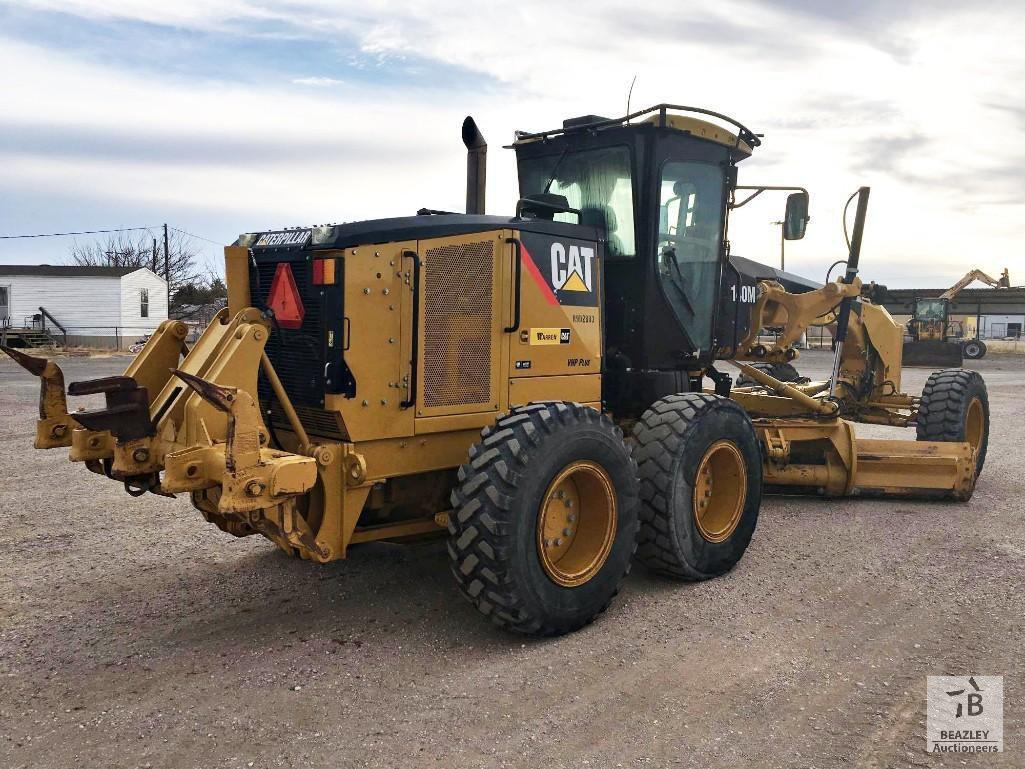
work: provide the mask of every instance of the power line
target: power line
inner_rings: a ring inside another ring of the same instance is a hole
[[[172,226],[168,228],[185,235],[206,241],[215,245],[222,246],[225,244],[223,242],[211,239],[191,233],[176,227]]]
[[[136,227],[109,229],[90,231],[64,232],[56,233],[34,234],[4,235],[0,235],[0,239],[21,239],[80,235],[91,234],[100,234],[144,230],[151,230],[156,228],[156,226],[148,226],[144,227]]]

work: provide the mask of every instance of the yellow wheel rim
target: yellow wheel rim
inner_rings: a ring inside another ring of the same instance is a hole
[[[966,441],[971,445],[972,449],[977,451],[982,443],[985,426],[985,417],[981,401],[975,397],[970,403],[966,414],[965,435]]]
[[[586,583],[602,568],[609,554],[615,537],[617,516],[616,497],[611,479],[603,468],[593,462],[579,461],[568,465],[553,479],[542,500],[537,527],[537,547],[542,566],[553,582],[565,587],[574,587]]]
[[[747,472],[743,457],[736,445],[729,440],[719,440],[711,445],[705,453],[699,465],[693,491],[693,507],[696,526],[704,539],[713,543],[723,542],[733,534],[740,520],[746,500]]]

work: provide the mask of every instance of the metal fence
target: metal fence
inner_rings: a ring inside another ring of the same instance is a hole
[[[152,332],[148,330],[135,327],[111,326],[63,326],[58,329],[49,324],[45,327],[36,324],[19,327],[9,325],[0,327],[0,344],[15,347],[38,347],[55,346],[65,348],[80,348],[122,351],[143,340]]]

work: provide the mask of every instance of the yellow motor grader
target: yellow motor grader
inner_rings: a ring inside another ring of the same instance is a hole
[[[483,215],[486,142],[469,117],[462,130],[468,153],[467,214],[421,210],[417,216],[242,234],[225,252],[229,304],[191,346],[182,321],[164,321],[122,376],[65,385],[55,362],[6,351],[42,381],[37,448],[70,447],[70,458],[136,494],[187,495],[207,520],[233,536],[261,534],[292,555],[322,563],[343,557],[354,544],[447,536],[453,574],[464,595],[499,626],[522,633],[552,635],[578,629],[606,609],[635,558],[659,573],[692,581],[721,575],[739,562],[755,529],[763,491],[839,496],[872,495],[968,499],[985,457],[989,421],[986,388],[978,374],[960,369],[933,374],[920,398],[900,390],[902,330],[884,310],[864,297],[857,271],[869,190],[862,188],[844,277],[800,294],[752,274],[729,251],[729,214],[761,192],[789,188],[783,236],[801,238],[808,220],[808,195],[799,188],[737,186],[737,165],[760,144],[760,137],[731,117],[701,109],[662,104],[619,119],[586,116],[541,133],[517,133],[515,141],[521,196],[513,216]],[[823,382],[785,381],[771,373],[798,356],[793,343],[815,323],[837,325],[833,375]],[[916,427],[918,441],[858,440],[853,422]],[[103,394],[104,408],[67,412],[66,395]],[[739,367],[748,384],[737,387],[719,361]],[[758,341],[763,326],[783,330],[772,344]]]

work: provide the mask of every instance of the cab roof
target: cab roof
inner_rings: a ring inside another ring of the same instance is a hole
[[[729,147],[745,156],[750,156],[754,148],[760,145],[761,137],[736,120],[720,113],[700,108],[668,104],[660,104],[630,114],[620,118],[611,119],[594,115],[590,115],[564,120],[562,128],[534,133],[516,131],[513,147],[584,131],[595,132],[607,129],[642,124],[674,130]],[[694,116],[705,116],[716,119],[718,123]],[[719,123],[725,123],[731,128],[727,128]]]

